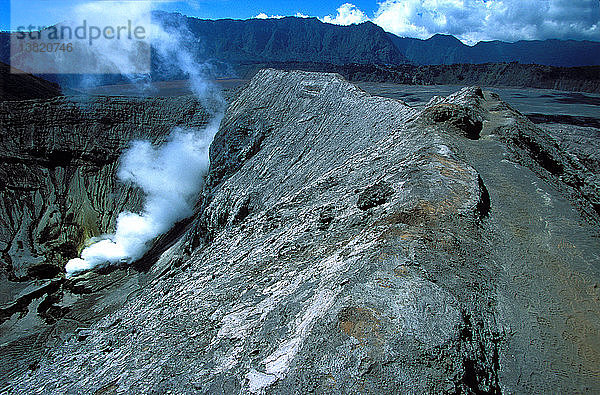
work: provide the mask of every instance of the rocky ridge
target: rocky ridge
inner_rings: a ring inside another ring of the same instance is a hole
[[[471,87],[445,98],[435,98],[421,111],[401,101],[371,96],[334,74],[265,70],[258,73],[230,105],[211,148],[211,168],[194,218],[174,231],[173,242],[156,250],[157,260],[143,272],[120,268],[108,274],[88,274],[66,282],[71,287],[82,286],[96,297],[97,316],[77,325],[90,303],[76,305],[53,326],[60,339],[49,341],[45,353],[31,353],[29,372],[8,374],[6,388],[13,391],[66,392],[146,391],[288,393],[295,391],[391,393],[401,388],[407,392],[483,393],[598,390],[598,329],[600,325],[597,248],[597,180],[578,156],[560,149],[558,142],[494,95]],[[5,336],[13,334],[23,320],[33,320],[35,311],[20,318],[13,317],[1,327]]]

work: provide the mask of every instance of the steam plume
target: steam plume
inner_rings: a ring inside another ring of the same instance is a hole
[[[159,148],[146,141],[135,141],[122,157],[118,177],[122,182],[131,182],[141,188],[146,195],[142,213],[123,212],[119,214],[115,233],[94,239],[92,244],[83,250],[80,258],[71,259],[65,267],[68,276],[100,266],[124,263],[130,263],[142,257],[156,237],[166,232],[177,222],[193,214],[195,199],[204,184],[204,178],[209,166],[208,149],[217,131],[223,115],[224,101],[216,87],[207,81],[207,67],[197,62],[191,53],[181,46],[182,36],[186,30],[172,26],[167,30],[160,25],[152,23],[152,46],[160,57],[170,61],[170,67],[176,68],[188,76],[192,90],[197,97],[213,115],[212,120],[204,130],[198,130],[175,128],[165,144]],[[122,56],[118,49],[110,53],[117,58]],[[127,63],[126,59],[116,62],[113,58],[111,65]],[[98,61],[108,57],[104,54]],[[146,8],[139,9],[146,13]]]
[[[194,199],[203,185],[203,180],[209,164],[208,149],[220,122],[220,117],[216,117],[201,134],[194,130],[174,129],[168,141],[161,147],[155,147],[146,141],[136,141],[123,155],[118,177],[122,181],[130,181],[141,188],[145,194],[145,201],[142,213],[123,212],[118,215],[116,233],[103,236],[96,242],[83,250],[81,257],[70,260],[65,268],[68,275],[91,269],[97,266],[122,263],[129,263],[138,259],[147,251],[149,242],[167,231],[177,222],[192,215]]]

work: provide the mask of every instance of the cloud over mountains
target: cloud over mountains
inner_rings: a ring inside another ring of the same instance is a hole
[[[380,26],[385,30],[400,36],[423,38],[428,38],[437,33],[451,34],[468,43],[474,43],[484,40],[500,40],[505,41],[557,39],[600,40],[600,3],[596,0],[418,0],[383,0],[372,16],[350,3],[342,4],[337,10],[335,15],[328,15],[320,18],[323,22],[341,25],[355,24],[370,21]]]

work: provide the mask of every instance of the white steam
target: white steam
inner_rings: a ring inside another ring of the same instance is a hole
[[[214,84],[208,84],[207,81],[210,75],[211,65],[207,63],[199,63],[192,53],[182,44],[189,40],[192,35],[184,26],[179,25],[166,27],[158,23],[152,23],[152,47],[158,59],[157,60],[165,73],[169,70],[182,70],[188,78],[190,87],[195,96],[202,100],[203,104],[209,107],[213,105],[209,101],[220,100],[221,108],[223,104],[220,94]]]
[[[100,237],[98,241],[83,250],[80,258],[71,259],[66,266],[67,276],[99,266],[132,262],[142,257],[149,247],[149,243],[158,236],[166,232],[177,222],[192,215],[195,200],[204,183],[204,179],[209,164],[208,149],[217,129],[221,118],[217,117],[200,133],[194,130],[174,129],[168,141],[162,147],[156,147],[146,141],[135,141],[123,155],[118,176],[121,181],[129,181],[142,189],[146,195],[142,213],[123,212],[118,215],[116,233]]]
[[[212,119],[204,130],[198,130],[175,128],[164,145],[157,147],[146,141],[135,141],[123,155],[118,175],[119,180],[132,183],[142,189],[145,195],[144,207],[141,213],[123,212],[118,215],[115,233],[92,239],[90,245],[81,252],[81,258],[70,259],[65,268],[68,276],[97,267],[132,262],[142,257],[148,250],[152,241],[169,230],[176,223],[192,215],[197,196],[204,184],[204,180],[209,166],[209,147],[217,131],[223,115],[224,102],[218,89],[207,80],[207,66],[198,63],[192,54],[181,45],[186,32],[185,28],[171,24],[168,29],[153,21],[151,40],[152,46],[160,58],[167,62],[170,69],[179,71],[186,75],[194,93],[212,115]],[[136,61],[121,47],[103,46],[103,55],[95,58],[100,63],[106,62],[126,74],[133,66],[127,62]],[[125,7],[113,7],[112,12],[120,13],[126,10],[126,17],[131,18],[137,13],[146,14],[150,11],[146,5],[135,6],[130,3]],[[124,15],[115,15],[116,19],[122,19]],[[83,9],[94,9],[93,5]]]
[[[74,33],[69,39],[73,46],[72,51],[54,51],[51,56],[27,57],[21,62],[33,69],[28,72],[67,74],[81,75],[79,83],[74,86],[84,90],[106,83],[106,77],[115,76],[123,77],[135,86],[140,93],[151,92],[155,89],[151,82],[159,71],[161,77],[182,79],[186,77],[193,93],[202,101],[209,101],[214,108],[213,101],[219,94],[213,84],[206,84],[212,70],[212,64],[200,61],[193,55],[201,44],[189,38],[193,37],[185,25],[185,19],[171,17],[163,13],[161,17],[154,14],[155,6],[161,2],[144,0],[128,1],[114,1],[98,0],[77,4],[63,11],[65,20],[57,25],[57,34],[62,34],[63,28]],[[48,39],[50,30],[44,30],[45,41],[54,42]],[[84,36],[75,36],[76,31]],[[104,35],[108,31],[110,35]]]

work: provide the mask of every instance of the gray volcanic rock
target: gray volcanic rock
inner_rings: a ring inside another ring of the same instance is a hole
[[[532,169],[545,179],[556,184],[558,188],[567,188],[566,192],[570,198],[594,223],[598,223],[600,215],[600,180],[597,173],[593,171],[593,161],[586,160],[586,155],[577,146],[562,144],[547,131],[535,125],[529,120],[505,103],[501,102],[498,95],[491,93],[488,101],[498,103],[490,109],[489,122],[499,125],[495,131],[506,143],[517,159]]]
[[[600,125],[594,127],[559,124],[545,124],[540,126],[547,130],[555,140],[556,139],[563,150],[574,154],[589,171],[595,174],[600,174],[600,153],[597,148],[597,143],[600,138]]]
[[[11,392],[72,393],[88,392],[283,393],[328,392],[407,393],[592,392],[599,390],[597,379],[600,318],[597,255],[597,225],[586,224],[557,186],[581,195],[581,209],[593,199],[563,175],[578,172],[577,159],[560,150],[554,152],[546,134],[492,95],[470,87],[446,98],[436,98],[422,111],[397,100],[371,96],[334,74],[262,70],[230,105],[211,148],[211,168],[194,219],[175,242],[167,247],[147,273],[128,274],[122,269],[109,274],[113,285],[103,288],[96,272],[73,279],[97,296],[98,322],[82,325],[70,336],[67,330],[33,361],[30,371],[8,375],[6,389]],[[562,176],[549,172],[538,154],[547,150],[553,161],[564,163]],[[512,130],[538,143],[539,151],[513,140]],[[441,105],[461,110],[440,118],[436,114]],[[481,122],[478,135],[464,131]],[[83,305],[70,313],[83,313]],[[0,326],[9,335],[11,327]]]

